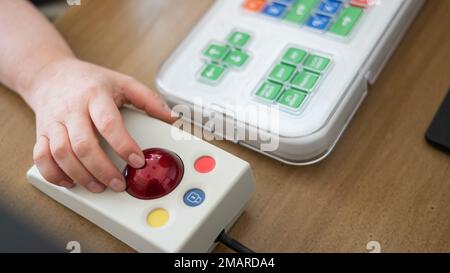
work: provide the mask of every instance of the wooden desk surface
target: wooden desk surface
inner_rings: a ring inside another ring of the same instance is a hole
[[[220,147],[250,162],[257,181],[257,190],[246,211],[232,230],[232,235],[259,252],[365,252],[368,241],[379,241],[384,252],[450,252],[450,157],[429,147],[424,140],[424,134],[450,84],[450,36],[448,30],[450,23],[450,0],[434,0],[428,2],[383,72],[377,83],[370,88],[369,95],[331,156],[319,164],[308,167],[294,167],[285,165],[239,146],[223,142],[214,142]],[[211,4],[212,0],[99,0],[87,2],[83,0],[81,7],[74,7],[57,22],[57,27],[80,58],[129,74],[154,87],[155,74],[162,63]],[[32,164],[32,149],[35,139],[34,115],[15,94],[3,88],[0,91],[0,178],[0,200],[9,208],[28,219],[42,230],[63,241],[80,240],[84,251],[129,252],[130,248],[86,220],[53,201],[26,183],[25,173]],[[220,247],[216,251],[226,251]]]

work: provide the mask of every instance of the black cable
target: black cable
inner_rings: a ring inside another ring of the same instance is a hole
[[[232,238],[224,231],[222,231],[216,240],[216,241],[221,243],[234,251],[238,253],[255,253],[254,251],[241,244],[241,243]]]

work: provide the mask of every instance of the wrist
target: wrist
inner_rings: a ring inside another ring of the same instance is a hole
[[[30,75],[22,81],[21,87],[19,88],[19,92],[27,104],[35,111],[37,107],[39,100],[42,96],[41,91],[45,92],[42,87],[59,73],[59,72],[64,71],[65,63],[73,62],[78,60],[75,56],[69,55],[65,55],[52,58],[43,64],[36,70]]]

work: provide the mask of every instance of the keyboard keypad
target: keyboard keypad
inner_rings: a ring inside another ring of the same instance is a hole
[[[205,62],[205,63],[198,74],[198,78],[201,82],[216,86],[223,78],[230,69],[236,70],[241,69],[247,64],[250,58],[250,54],[246,51],[246,47],[251,39],[251,35],[248,33],[240,31],[234,31],[228,35],[224,42],[210,42],[203,51],[202,56]]]
[[[327,75],[332,63],[332,58],[328,55],[315,52],[295,46],[291,46],[286,49],[278,60],[269,71],[266,77],[260,83],[253,94],[254,98],[258,101],[279,106],[283,109],[294,114],[298,114],[304,107],[309,97],[314,94],[320,83]]]
[[[242,7],[245,10],[261,14],[301,26],[305,26],[310,29],[323,33],[330,33],[336,36],[345,38],[350,36],[353,30],[362,17],[365,11],[369,9],[373,4],[375,0],[244,0]]]

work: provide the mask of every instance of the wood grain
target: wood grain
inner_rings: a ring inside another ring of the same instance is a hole
[[[331,156],[319,164],[308,167],[294,167],[285,165],[236,145],[224,142],[213,142],[218,146],[250,162],[257,181],[257,190],[246,211],[232,230],[232,235],[259,252],[367,252],[366,245],[369,241],[380,241],[383,252],[450,252],[450,157],[432,148],[424,142],[424,134],[450,85],[450,36],[447,29],[450,24],[450,0],[434,0],[428,2],[388,64],[376,84],[370,88],[369,95]],[[185,36],[211,4],[212,0],[97,0],[82,2],[82,7],[74,7],[57,22],[57,27],[80,58],[132,75],[153,88],[156,73],[163,62]],[[131,252],[130,248],[79,216],[53,201],[26,183],[25,173],[32,164],[32,149],[35,138],[34,115],[18,97],[4,88],[0,88],[0,178],[0,199],[3,205],[15,211],[40,229],[64,242],[75,240],[81,241],[84,251]],[[215,251],[226,251],[222,246]]]

